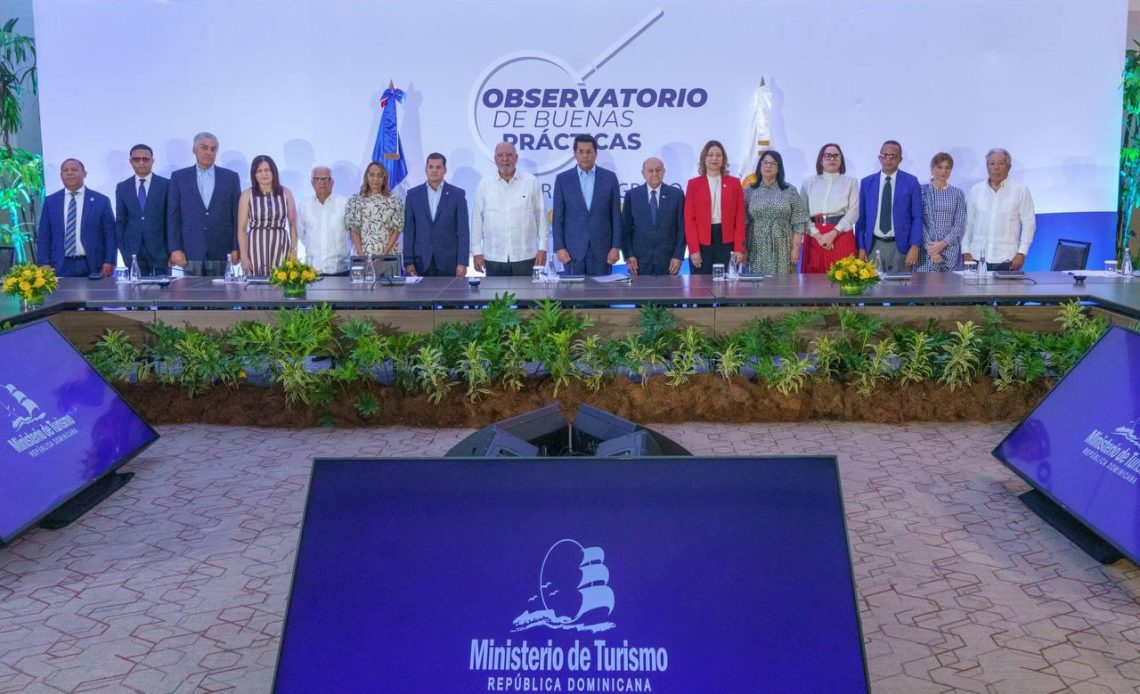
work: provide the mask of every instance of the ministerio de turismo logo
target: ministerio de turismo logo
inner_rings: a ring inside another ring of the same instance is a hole
[[[535,163],[537,176],[560,170],[573,160],[573,139],[576,134],[590,134],[596,138],[598,150],[632,151],[657,146],[647,141],[646,122],[654,113],[671,109],[699,109],[705,107],[709,99],[708,91],[700,86],[646,83],[648,71],[636,70],[633,75],[620,78],[603,68],[619,53],[645,33],[665,15],[659,7],[650,12],[583,67],[575,67],[561,57],[545,51],[525,50],[504,55],[492,61],[475,81],[469,103],[470,126],[475,142],[490,159],[497,144],[504,141],[515,145],[521,157]]]
[[[6,437],[6,443],[16,453],[31,458],[35,458],[78,433],[75,419],[69,414],[51,417],[16,383],[0,384],[0,413],[4,414],[10,428],[10,435]]]
[[[605,553],[601,547],[585,545],[575,539],[565,538],[555,542],[546,552],[539,567],[537,584],[524,612],[513,620],[510,631],[533,633],[535,638],[471,638],[467,670],[486,675],[486,691],[614,691],[627,692],[653,691],[653,675],[665,672],[670,664],[668,650],[661,647],[641,647],[631,644],[629,638],[615,639],[575,636],[571,642],[564,637],[556,642],[551,631],[572,631],[598,634],[615,628],[616,624],[608,619],[616,604]]]
[[[513,621],[514,632],[539,627],[597,632],[609,630],[615,626],[613,622],[603,621],[614,610],[614,594],[609,585],[609,571],[604,562],[605,554],[601,547],[584,547],[575,539],[558,540],[547,552],[540,568],[537,594],[529,599],[528,609]]]

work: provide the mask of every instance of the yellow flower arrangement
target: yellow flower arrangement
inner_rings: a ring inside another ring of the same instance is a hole
[[[271,270],[269,274],[269,284],[281,287],[287,295],[303,295],[307,285],[319,280],[319,273],[311,266],[292,258],[288,258],[279,265]]]
[[[827,277],[831,282],[839,284],[843,294],[859,294],[880,281],[879,275],[872,263],[860,260],[855,256],[849,256],[833,263],[827,272]]]
[[[5,294],[13,295],[28,303],[40,303],[58,287],[58,279],[53,269],[49,267],[41,267],[31,263],[24,263],[12,267],[4,277],[2,284],[2,289]]]

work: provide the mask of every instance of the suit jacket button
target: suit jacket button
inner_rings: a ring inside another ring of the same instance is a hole
[[[145,216],[141,216],[140,219],[140,221],[145,221]]]
[[[209,216],[209,212],[208,211],[204,214],[207,216]]]

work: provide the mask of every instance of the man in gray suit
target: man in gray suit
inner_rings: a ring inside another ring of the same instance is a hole
[[[136,256],[143,276],[166,274],[169,262],[169,253],[167,249],[167,200],[169,180],[152,172],[154,162],[153,151],[148,145],[138,144],[131,148],[129,162],[134,171],[134,175],[119,183],[115,192],[116,214],[116,236],[118,245],[124,261],[129,266],[132,256]]]
[[[193,150],[197,164],[173,172],[168,186],[167,229],[171,265],[183,268],[187,275],[224,275],[227,260],[237,262],[239,256],[236,236],[238,204],[241,194],[241,187],[238,174],[231,170],[216,166],[215,161],[219,146],[217,137],[207,131],[194,136]]]

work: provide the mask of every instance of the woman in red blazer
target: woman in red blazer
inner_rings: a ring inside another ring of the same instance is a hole
[[[701,150],[698,176],[688,181],[685,198],[685,234],[692,274],[711,274],[713,264],[742,263],[745,256],[745,213],[744,198],[740,180],[725,173],[729,167],[723,144],[711,139]],[[720,214],[714,217],[714,201]]]

